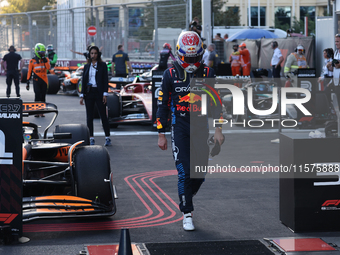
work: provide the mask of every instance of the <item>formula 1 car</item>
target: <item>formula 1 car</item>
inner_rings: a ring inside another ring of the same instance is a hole
[[[253,82],[247,84],[241,89],[245,97],[244,100],[244,115],[233,115],[233,111],[232,94],[228,94],[222,97],[222,101],[225,111],[224,115],[225,119],[232,119],[233,125],[238,126],[243,126],[239,123],[245,123],[244,126],[248,126],[249,121],[256,119],[258,120],[263,119],[279,119],[279,107],[277,106],[275,111],[269,115],[256,115],[251,112],[248,108],[248,103],[247,105],[248,97],[247,92],[248,88],[251,88],[253,92],[253,97],[252,102],[255,109],[260,110],[267,110],[271,109],[273,97],[272,92],[274,87],[278,87],[276,83],[272,81],[261,81],[259,82]],[[298,115],[297,110],[291,105],[287,105],[287,115],[283,116],[285,120],[286,119],[297,119]]]
[[[244,115],[233,115],[233,99],[232,94],[228,94],[222,97],[222,101],[224,110],[224,119],[232,119],[233,123],[245,123],[245,126],[248,126],[249,121],[255,119],[279,119],[279,106],[277,106],[275,111],[269,115],[255,115],[248,109],[247,98],[247,92],[248,88],[252,88],[253,92],[253,100],[252,98],[253,107],[258,110],[267,110],[271,109],[273,101],[273,88],[278,86],[274,81],[260,81],[247,84],[241,89],[245,97],[244,100],[245,104],[244,107],[245,111]],[[318,124],[323,124],[327,121],[333,119],[324,105],[324,95],[320,94],[316,94],[315,99],[311,102],[309,102],[308,108],[312,110],[313,116],[306,117],[297,109],[295,105],[290,104],[286,105],[286,115],[282,115],[283,119],[295,119],[299,128],[306,128],[313,127]],[[298,98],[300,94],[291,94],[290,97],[294,98]],[[238,127],[243,124],[234,124]]]
[[[87,127],[83,125],[74,124],[56,125],[52,138],[47,138],[47,132],[57,117],[58,111],[56,105],[48,103],[36,102],[34,103],[23,103],[23,115],[27,116],[35,114],[54,113],[51,123],[46,128],[43,135],[39,134],[37,125],[33,123],[23,122],[23,131],[24,138],[23,151],[23,221],[25,222],[37,219],[48,218],[75,217],[106,216],[111,216],[115,214],[116,210],[115,200],[116,196],[115,186],[113,184],[113,176],[110,169],[110,158],[106,149],[101,146],[88,146],[89,142],[89,133]]]
[[[82,85],[82,77],[84,66],[80,66],[80,67],[76,69],[76,70],[66,77],[61,82],[60,88],[63,93],[71,95],[77,95],[77,96],[81,93]]]
[[[118,124],[135,122],[142,123],[152,123],[152,87],[150,83],[140,83],[138,82],[129,84],[123,87],[119,92],[114,90],[114,88],[110,89],[110,94],[107,98],[107,109],[109,121],[112,127],[117,127]]]

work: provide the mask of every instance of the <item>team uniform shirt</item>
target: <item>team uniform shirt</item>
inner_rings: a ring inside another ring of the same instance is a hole
[[[118,52],[113,55],[112,60],[115,64],[115,70],[116,74],[127,74],[128,72],[127,60],[128,62],[129,60],[128,54],[120,50]]]
[[[4,56],[3,61],[6,61],[6,67],[8,71],[13,71],[18,70],[18,64],[21,59],[22,59],[20,55],[14,52],[9,52],[11,53],[8,53]]]
[[[43,62],[43,60],[38,58],[39,57],[35,57],[30,60],[28,70],[27,76],[27,80],[29,80],[31,77],[33,71],[33,80],[38,82],[42,81],[48,84],[47,71],[48,70],[50,69],[50,63],[48,57],[46,63]]]
[[[211,53],[210,51],[208,62],[211,61],[212,61],[212,65],[213,63],[212,67],[215,71],[216,73],[219,61],[219,57],[217,53],[215,52],[217,51],[212,51]]]
[[[279,62],[281,57],[283,57],[280,49],[279,48],[275,48],[274,51],[271,61],[271,65],[274,66],[276,66]]]
[[[159,93],[158,102],[158,108],[156,116],[157,120],[157,128],[159,132],[165,132],[168,121],[169,113],[171,109],[172,117],[172,124],[176,124],[178,118],[186,122],[190,122],[190,114],[195,114],[192,116],[201,115],[201,98],[196,91],[190,91],[190,81],[192,78],[196,78],[195,74],[190,74],[186,73],[186,77],[183,81],[178,79],[175,69],[173,67],[168,69],[164,72],[162,82],[161,89]],[[203,76],[209,78],[215,77],[214,69],[205,66]],[[221,116],[221,105],[217,104],[214,108],[214,118],[219,119]]]
[[[340,73],[340,68],[335,68],[334,66],[333,71],[333,77],[334,85],[337,86],[339,85]],[[339,50],[336,50],[335,54],[334,55],[334,59],[340,60],[340,54]]]
[[[52,52],[48,54],[48,58],[50,59],[50,64],[52,68],[54,67],[57,61],[57,54],[54,52]]]

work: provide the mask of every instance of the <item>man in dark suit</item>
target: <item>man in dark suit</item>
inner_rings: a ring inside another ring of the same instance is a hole
[[[1,62],[1,66],[2,70],[4,70],[6,74],[6,82],[7,86],[6,95],[9,99],[11,92],[11,87],[13,78],[14,80],[15,87],[16,89],[16,93],[17,97],[20,97],[19,77],[19,73],[22,68],[23,64],[23,61],[20,61],[22,59],[20,55],[14,52],[16,51],[13,45],[8,49],[9,53],[5,55]],[[18,66],[19,60],[20,62],[20,67],[18,70]],[[6,62],[6,67],[4,67],[4,62]]]
[[[106,113],[106,105],[108,93],[108,74],[107,67],[106,63],[102,61],[100,52],[98,46],[92,46],[89,51],[89,56],[88,63],[84,67],[82,81],[82,92],[80,102],[83,106],[85,98],[85,102],[87,121],[87,125],[89,129],[90,135],[90,144],[94,146],[95,142],[93,135],[94,131],[93,125],[94,107],[96,103],[98,111],[101,118],[106,140],[104,146],[111,146],[110,132],[110,128],[108,120]]]

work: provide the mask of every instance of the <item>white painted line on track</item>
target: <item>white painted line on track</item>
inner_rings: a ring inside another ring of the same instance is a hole
[[[255,134],[278,133],[278,129],[268,129],[256,130],[252,130],[246,129],[248,130],[223,130],[222,133],[225,134]],[[151,135],[158,135],[158,131],[118,131],[116,132],[110,132],[111,137],[112,136],[132,136]],[[296,133],[294,132],[301,133],[307,133],[313,131],[315,131],[315,129],[301,129],[297,130],[293,129],[288,129],[281,132],[284,133]],[[105,136],[105,132],[94,132],[94,136],[96,137]],[[52,132],[47,134],[48,138],[53,136]],[[214,134],[214,130],[210,130],[209,134]],[[164,133],[168,135],[172,134],[169,132]]]

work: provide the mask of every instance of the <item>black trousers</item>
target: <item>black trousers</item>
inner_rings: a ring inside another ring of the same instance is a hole
[[[43,81],[37,81],[33,80],[33,87],[35,95],[35,102],[46,102],[47,84]]]
[[[331,94],[334,93],[335,93],[337,97],[338,103],[340,106],[340,84],[339,86],[335,86],[333,83],[329,85],[330,86],[325,87],[324,92],[325,92],[329,102],[331,105],[332,101]]]
[[[280,78],[281,65],[279,65],[276,69],[274,64],[272,67],[272,77],[275,78]]]
[[[87,120],[87,125],[89,129],[90,135],[92,137],[94,132],[93,123],[95,104],[96,104],[102,123],[102,126],[104,130],[105,134],[106,137],[110,136],[110,128],[108,119],[106,113],[106,106],[103,102],[103,95],[99,93],[97,88],[91,88],[89,92],[87,93],[85,99],[86,114]]]
[[[6,96],[9,97],[11,93],[11,88],[12,82],[14,79],[14,81],[16,92],[17,97],[20,97],[19,77],[19,73],[18,70],[7,70],[6,79],[7,88],[6,92]]]

